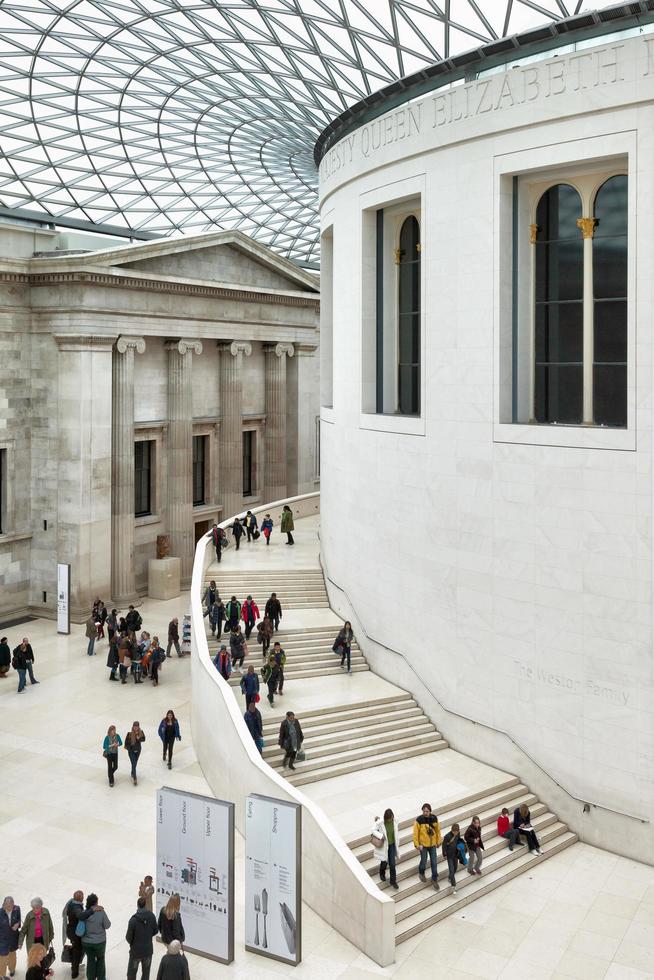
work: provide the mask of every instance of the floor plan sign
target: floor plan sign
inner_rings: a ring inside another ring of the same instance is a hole
[[[234,933],[234,804],[164,787],[157,792],[157,912],[166,906],[172,894],[179,894],[186,939],[184,945],[187,950],[227,963],[233,961]]]

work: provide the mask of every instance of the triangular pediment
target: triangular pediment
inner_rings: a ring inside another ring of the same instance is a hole
[[[231,231],[160,240],[93,253],[93,266],[107,266],[159,276],[166,276],[271,290],[319,293],[318,278],[240,232]]]

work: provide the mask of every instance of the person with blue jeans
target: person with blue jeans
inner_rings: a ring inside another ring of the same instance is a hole
[[[247,706],[247,710],[244,715],[244,719],[247,726],[260,754],[262,754],[264,746],[262,716],[254,701],[250,701]]]
[[[91,615],[86,622],[85,635],[88,640],[87,653],[88,656],[94,656],[94,646],[97,635],[97,629],[95,616]]]
[[[396,875],[396,868],[399,838],[399,826],[392,809],[386,809],[382,820],[376,817],[371,837],[373,842],[375,858],[380,861],[379,874],[381,880],[386,882],[386,869],[390,871],[390,884],[396,891],[399,887]]]
[[[134,785],[137,785],[137,777],[136,772],[138,760],[141,752],[141,745],[145,740],[145,735],[140,728],[140,723],[135,721],[126,736],[123,747],[127,750],[131,765],[131,775]]]
[[[26,636],[20,644],[13,651],[12,665],[19,675],[19,680],[18,693],[22,692],[26,685],[26,674],[28,674],[32,685],[40,683],[35,678],[33,672],[34,655],[28,638]]]
[[[443,843],[437,815],[432,814],[432,806],[426,802],[422,807],[422,812],[416,819],[413,829],[413,838],[414,846],[420,853],[418,873],[421,880],[426,883],[426,868],[428,858],[430,862],[432,884],[436,892],[440,890],[437,878],[437,848]]]

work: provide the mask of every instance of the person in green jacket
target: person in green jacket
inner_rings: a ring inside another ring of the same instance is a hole
[[[291,509],[288,505],[284,505],[281,518],[281,532],[287,534],[287,544],[293,545],[294,541],[292,532],[294,529],[294,524],[293,515]]]
[[[30,901],[31,908],[25,917],[19,936],[19,947],[21,949],[25,940],[28,952],[35,943],[41,943],[47,950],[53,941],[54,935],[52,920],[48,909],[44,907],[41,897],[35,897]]]

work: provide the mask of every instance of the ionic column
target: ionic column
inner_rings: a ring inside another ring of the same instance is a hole
[[[220,448],[220,479],[219,490],[223,508],[222,515],[224,519],[230,518],[241,511],[243,502],[242,467],[242,358],[251,354],[252,347],[249,342],[236,341],[218,344],[220,355],[220,395],[222,420]]]
[[[192,354],[202,354],[202,342],[180,340],[167,342],[168,366],[168,490],[167,525],[171,541],[171,555],[181,558],[181,588],[189,588],[192,574],[194,543],[192,512],[193,505],[192,498],[193,429],[192,424]]]
[[[118,606],[124,606],[138,601],[135,585],[134,559],[134,527],[135,501],[134,476],[134,354],[145,352],[145,340],[139,337],[120,336],[113,350],[112,367],[112,438],[111,533],[111,600]]]
[[[597,219],[592,217],[584,217],[577,219],[576,223],[582,232],[583,240],[583,257],[584,261],[583,270],[583,424],[592,425],[594,421],[593,398],[594,327],[593,278],[593,240]]]
[[[286,417],[288,397],[286,379],[287,356],[292,358],[295,348],[289,343],[264,344],[265,366],[265,406],[266,416],[265,439],[265,501],[272,501],[281,499],[287,495],[287,442]]]

